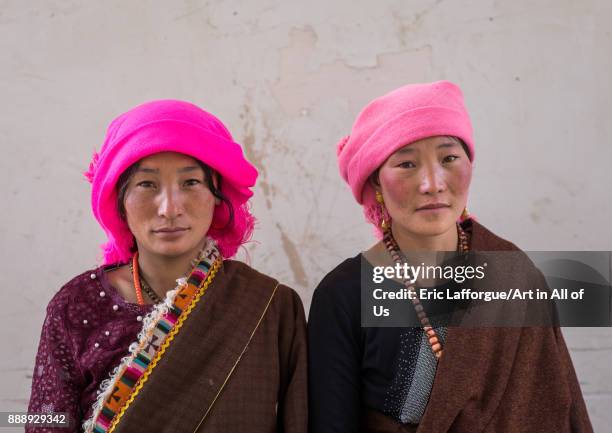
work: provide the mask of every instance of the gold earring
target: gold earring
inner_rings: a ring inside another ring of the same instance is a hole
[[[468,211],[467,207],[464,207],[464,209],[461,215],[461,219],[464,220],[465,220],[469,219],[470,215],[469,211]]]
[[[376,200],[379,204],[379,210],[381,217],[380,227],[383,231],[387,231],[390,227],[389,223],[386,221],[385,216],[385,212],[386,210],[384,204],[384,199],[381,192],[377,190],[375,195],[376,199]]]

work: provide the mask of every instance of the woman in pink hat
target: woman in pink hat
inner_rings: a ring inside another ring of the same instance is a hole
[[[82,273],[64,285],[48,304],[34,371],[29,412],[68,413],[71,427],[53,428],[30,425],[27,432],[269,432],[274,431],[305,432],[307,419],[306,380],[306,334],[304,312],[299,296],[291,289],[237,261],[229,260],[250,237],[255,223],[247,205],[258,174],[220,120],[192,104],[171,99],[145,103],[119,116],[110,124],[104,144],[85,174],[92,184],[91,208],[109,240],[103,245],[103,265]]]
[[[314,293],[309,316],[309,399],[310,429],[313,433],[342,432],[496,433],[511,432],[592,432],[582,394],[560,329],[556,326],[520,327],[486,327],[446,326],[432,319],[428,306],[416,296],[402,301],[419,326],[391,327],[364,327],[362,321],[370,311],[362,312],[362,270],[373,270],[374,258],[384,257],[390,264],[406,265],[429,252],[466,253],[470,251],[519,251],[515,245],[499,237],[470,217],[466,209],[475,151],[470,120],[459,87],[447,81],[404,86],[369,103],[358,116],[350,135],[340,141],[337,152],[340,172],[381,240],[367,252],[344,261],[325,277]],[[524,284],[545,285],[542,275],[533,266],[524,261],[510,270]],[[418,293],[414,281],[401,277],[397,293]],[[416,280],[416,286],[430,286],[430,281]]]

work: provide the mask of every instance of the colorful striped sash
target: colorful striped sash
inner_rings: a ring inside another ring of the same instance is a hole
[[[209,240],[199,256],[199,260],[187,279],[183,279],[175,289],[167,293],[165,301],[156,305],[153,311],[144,318],[142,331],[138,334],[138,341],[130,345],[130,354],[123,358],[119,366],[115,368],[110,379],[102,383],[99,397],[93,407],[93,415],[82,425],[86,433],[111,433],[150,375],[195,305],[204,294],[212,281],[223,260],[213,240]]]

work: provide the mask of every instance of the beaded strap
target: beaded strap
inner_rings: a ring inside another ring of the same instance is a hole
[[[161,302],[163,301],[153,290],[145,280],[141,276],[142,289],[152,301],[152,302],[156,304]]]
[[[159,297],[141,275],[138,260],[139,253],[136,251],[129,263],[131,273],[137,301],[139,305],[145,305],[145,304],[142,292],[144,291],[154,304],[158,304],[164,300],[160,297]],[[191,261],[191,268],[193,268],[204,258],[206,244],[198,254],[198,256]]]

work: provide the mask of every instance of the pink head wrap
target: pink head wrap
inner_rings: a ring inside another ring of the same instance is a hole
[[[357,202],[363,205],[366,218],[380,232],[379,228],[381,217],[375,197],[375,191],[367,179],[396,151],[406,145],[421,139],[434,136],[454,136],[460,138],[468,146],[470,160],[474,160],[474,148],[471,123],[463,101],[463,96],[459,87],[449,81],[438,81],[432,83],[416,84],[404,86],[374,100],[367,105],[358,116],[349,135],[341,139],[337,146],[337,152],[340,174],[349,185]]]
[[[99,153],[95,152],[88,171],[84,173],[92,184],[91,202],[94,215],[107,235],[108,240],[102,247],[104,255],[103,264],[126,262],[132,256],[133,237],[126,223],[121,218],[118,211],[116,183],[120,175],[134,163],[152,154],[167,151],[179,152],[198,159],[220,174],[222,179],[221,190],[234,208],[234,221],[232,225],[219,231],[213,227],[223,227],[229,218],[229,211],[226,205],[216,205],[211,226],[208,234],[217,241],[220,250],[225,258],[233,257],[240,245],[249,239],[253,229],[254,219],[248,209],[247,201],[252,195],[250,188],[254,185],[258,174],[256,169],[244,158],[240,145],[236,143],[222,122],[211,114],[190,103],[176,100],[157,100],[140,105],[119,116],[109,124],[105,140]]]

